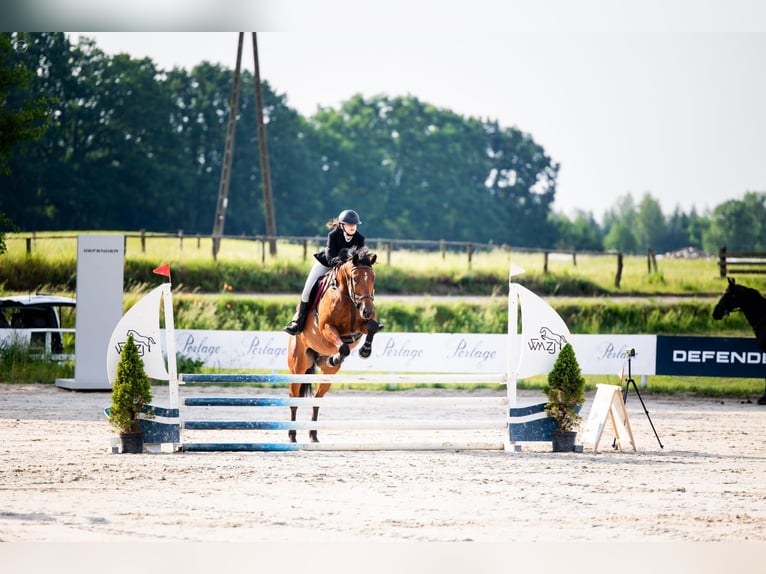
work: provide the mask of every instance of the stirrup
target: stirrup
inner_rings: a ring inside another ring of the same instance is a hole
[[[298,334],[299,332],[299,326],[297,320],[292,320],[291,323],[286,326],[285,326],[283,330],[290,335],[294,336]]]

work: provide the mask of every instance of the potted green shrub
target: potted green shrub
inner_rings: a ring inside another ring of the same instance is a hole
[[[116,428],[119,433],[123,453],[143,453],[143,434],[140,429],[138,415],[152,401],[151,383],[145,371],[143,362],[140,356],[132,335],[129,336],[121,351],[111,397],[112,401],[109,411],[109,422]]]
[[[573,347],[567,342],[560,352],[548,377],[548,384],[543,390],[548,399],[544,409],[550,418],[554,420],[558,429],[552,433],[553,452],[570,452],[574,450],[577,432],[581,419],[579,412],[585,398],[585,380],[582,375]]]

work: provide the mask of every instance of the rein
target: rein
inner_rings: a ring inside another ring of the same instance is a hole
[[[371,266],[367,265],[360,265],[352,267],[348,272],[343,268],[339,269],[346,276],[346,291],[341,294],[351,300],[354,310],[359,310],[363,301],[367,299],[374,301],[374,295],[370,293],[359,295],[354,291],[352,274],[354,270],[361,269],[368,269],[372,272],[374,277],[374,272]],[[351,324],[350,329],[351,333],[355,333],[356,314],[352,309],[351,316]],[[333,288],[339,288],[337,282],[337,273],[333,282]],[[361,337],[361,332],[357,334]],[[355,340],[359,338],[357,335]]]

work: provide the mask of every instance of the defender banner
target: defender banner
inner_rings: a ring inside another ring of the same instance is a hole
[[[656,374],[661,375],[730,377],[737,378],[766,378],[766,354],[758,347],[754,338],[692,337],[670,336],[657,336]]]

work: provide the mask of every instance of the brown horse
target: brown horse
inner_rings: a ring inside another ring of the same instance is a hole
[[[366,358],[370,356],[373,337],[382,327],[378,322],[374,302],[374,285],[375,275],[373,267],[378,255],[371,254],[365,248],[349,252],[348,259],[335,266],[319,283],[323,290],[319,301],[309,312],[309,316],[302,332],[289,338],[287,359],[290,372],[294,374],[315,374],[318,370],[323,374],[336,374],[344,360],[365,336],[364,343],[359,352],[359,357]],[[290,383],[289,388],[289,397],[311,397],[311,383]],[[319,383],[314,396],[321,399],[329,390],[331,383]],[[309,430],[311,442],[318,442],[317,430]],[[312,421],[317,421],[319,406],[313,406]],[[297,406],[291,406],[291,422],[296,420]],[[290,442],[296,442],[296,431],[291,428],[289,435]]]

